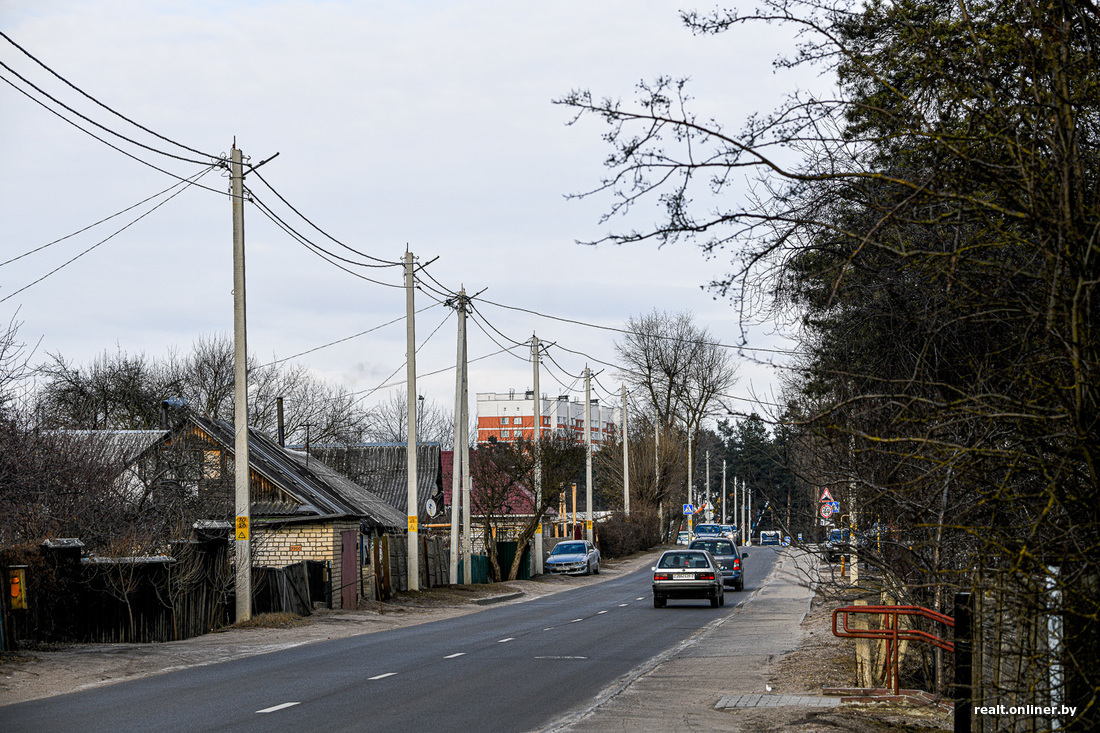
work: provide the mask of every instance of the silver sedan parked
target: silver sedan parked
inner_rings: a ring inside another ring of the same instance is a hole
[[[712,607],[724,606],[724,590],[721,571],[715,559],[705,550],[677,549],[664,552],[653,569],[653,603],[655,608],[661,608],[665,606],[668,599],[698,598],[709,599]]]
[[[552,574],[600,574],[600,553],[593,543],[586,540],[576,541],[570,540],[559,543],[555,546],[544,564],[545,572]]]

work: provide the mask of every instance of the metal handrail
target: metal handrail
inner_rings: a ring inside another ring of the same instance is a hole
[[[898,622],[900,616],[925,618],[954,629],[954,618],[921,606],[886,605],[867,605],[863,606],[846,606],[835,609],[832,615],[832,633],[839,638],[859,638],[884,640],[886,644],[884,671],[886,686],[892,688],[895,695],[900,693],[900,641],[922,641],[948,651],[954,651],[954,643],[919,629],[900,629]],[[884,616],[882,628],[849,629],[849,614],[879,615]],[[837,621],[843,613],[843,631],[838,630]]]

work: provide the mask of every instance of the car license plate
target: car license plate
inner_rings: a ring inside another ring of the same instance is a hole
[[[691,573],[678,573],[673,575],[673,580],[694,580],[696,576]]]

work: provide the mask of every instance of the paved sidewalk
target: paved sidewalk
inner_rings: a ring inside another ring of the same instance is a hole
[[[595,707],[559,724],[554,731],[641,731],[704,730],[708,731],[783,730],[785,725],[775,715],[785,708],[792,716],[803,716],[808,710],[839,706],[839,699],[807,695],[768,695],[768,663],[798,647],[804,633],[800,627],[814,594],[807,582],[817,567],[817,559],[794,549],[786,552],[762,587],[741,601],[738,607],[647,667],[638,669],[618,686],[603,692]],[[776,727],[761,728],[759,713],[770,714]],[[746,708],[768,709],[747,715]],[[738,595],[728,594],[727,603]]]

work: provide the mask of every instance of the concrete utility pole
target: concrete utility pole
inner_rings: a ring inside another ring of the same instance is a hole
[[[724,524],[728,522],[727,508],[726,504],[727,494],[727,484],[726,480],[727,476],[727,463],[725,459],[723,459],[722,470],[722,492],[721,513],[722,519],[721,523]]]
[[[621,430],[623,445],[624,507],[624,515],[629,518],[630,510],[629,454],[628,449],[629,442],[628,437],[627,396],[625,384],[621,386],[622,396],[622,428]]]
[[[246,301],[245,296],[244,207],[243,167],[243,153],[235,147],[235,140],[231,153],[231,187],[233,242],[234,357],[234,429],[235,439],[234,454],[235,476],[235,542],[236,562],[235,585],[237,622],[252,619],[250,529],[250,500],[247,389]]]
[[[687,458],[687,503],[694,508],[693,475],[693,431],[689,431],[688,435]],[[694,513],[688,515],[688,526],[689,538],[693,528]]]
[[[464,374],[466,357],[464,352],[465,342],[465,319],[466,313],[465,292],[463,287],[458,297],[456,309],[458,314],[458,329],[456,363],[456,382],[455,405],[454,440],[452,464],[450,557],[450,582],[458,585],[459,537],[459,518],[461,502],[460,496],[462,459],[461,454],[462,432],[461,428]],[[470,569],[466,565],[464,574],[469,577]]]
[[[469,413],[468,350],[465,329],[463,329],[463,340],[462,344],[463,354],[462,369],[463,373],[462,394],[462,420],[461,424],[462,434],[461,450],[462,454],[462,482],[463,560],[465,569],[464,583],[469,584],[473,583],[472,552],[471,489],[469,439]]]
[[[654,468],[654,494],[657,499],[658,505],[659,537],[664,541],[666,528],[663,515],[664,503],[661,498],[659,482],[660,476],[660,451],[659,428],[659,415],[655,410],[654,423],[654,437],[655,441]]]
[[[752,523],[753,519],[752,512],[752,489],[747,489],[748,522],[746,529],[747,538],[746,545],[751,547],[752,543]]]
[[[535,500],[536,510],[542,510],[542,464],[539,452],[541,433],[542,404],[540,395],[539,372],[539,343],[537,337],[533,334],[532,341],[534,425],[533,442],[536,460],[535,467]],[[543,525],[540,517],[534,537],[535,574],[543,574]],[[522,552],[522,548],[518,548],[516,552]]]
[[[706,459],[705,461],[706,471],[705,482],[706,504],[708,509],[707,522],[712,521],[713,515],[713,511],[711,503],[710,478],[710,473],[709,450],[705,454]]]
[[[593,482],[591,420],[591,371],[586,365],[585,374],[585,409],[584,434],[586,453],[586,539],[594,543],[593,506]]]
[[[416,419],[417,408],[416,393],[416,365],[414,283],[414,258],[412,253],[407,251],[405,257],[407,344],[407,479],[407,546],[408,590],[419,591],[419,560],[417,474],[417,442]]]

